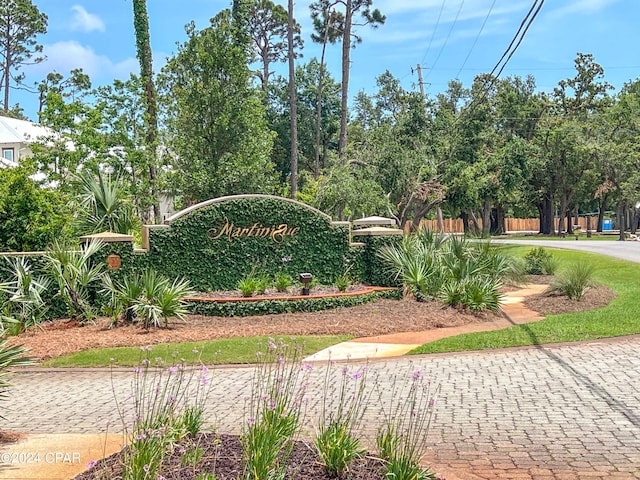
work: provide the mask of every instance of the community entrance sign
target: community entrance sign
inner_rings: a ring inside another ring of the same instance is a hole
[[[146,226],[143,230],[143,247],[146,251],[146,264],[160,271],[187,278],[199,290],[234,289],[240,280],[249,276],[272,276],[282,270],[295,278],[302,272],[310,272],[321,282],[332,282],[335,277],[344,271],[345,261],[349,255],[349,222],[333,222],[329,216],[309,206],[290,199],[266,195],[238,195],[218,198],[194,205],[168,218],[163,225]]]

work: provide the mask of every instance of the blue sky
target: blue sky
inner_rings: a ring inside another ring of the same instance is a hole
[[[387,23],[375,30],[360,26],[358,32],[363,40],[352,53],[350,98],[360,90],[375,93],[375,78],[387,69],[408,88],[417,88],[416,65],[422,65],[427,95],[433,96],[445,90],[449,80],[457,78],[469,87],[475,75],[491,71],[515,34],[533,0],[374,0],[374,5],[387,16]],[[539,90],[550,91],[560,80],[574,76],[573,60],[578,52],[591,53],[605,69],[605,78],[618,89],[627,81],[640,77],[640,29],[636,27],[640,14],[640,0],[546,0],[540,13],[501,76],[534,74]],[[47,58],[46,62],[24,68],[28,86],[38,82],[53,70],[68,76],[71,69],[82,67],[95,85],[108,84],[115,79],[126,79],[130,72],[139,72],[135,52],[131,0],[32,0],[49,17],[48,32],[39,38]],[[193,20],[198,28],[206,27],[211,17],[231,4],[230,0],[148,0],[152,44],[155,68],[159,70],[167,58],[177,51],[176,44],[186,41],[184,25]],[[308,7],[312,0],[298,0],[295,5],[296,17],[302,26],[305,46],[301,63],[319,55],[319,47],[310,42],[311,24]],[[29,117],[36,119],[37,96],[13,91],[10,104],[19,102]],[[335,79],[340,78],[340,48],[334,45],[328,49],[328,65]],[[276,0],[285,6],[287,1]]]

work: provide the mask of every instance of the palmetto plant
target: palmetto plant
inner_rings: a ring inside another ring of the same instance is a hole
[[[485,242],[470,241],[462,237],[436,235],[428,231],[423,231],[416,234],[405,236],[399,246],[387,246],[381,250],[380,256],[387,265],[389,273],[403,282],[406,292],[410,292],[416,299],[438,299],[449,305],[462,305],[473,310],[498,310],[500,299],[499,289],[504,279],[512,279],[521,276],[518,262],[493,249]]]
[[[55,242],[50,250],[46,252],[44,258],[47,263],[47,268],[57,284],[58,288],[58,296],[66,302],[73,317],[79,317],[81,322],[91,321],[95,316],[95,311],[90,298],[92,289],[97,287],[102,278],[104,271],[103,263],[95,263],[90,259],[104,246],[103,242],[95,239],[78,248],[59,242]]]
[[[187,312],[182,300],[191,293],[191,288],[188,282],[182,279],[177,279],[172,282],[164,276],[157,274],[153,269],[146,269],[140,274],[135,274],[124,278],[122,282],[115,281],[105,276],[105,291],[111,295],[111,309],[115,319],[122,318],[126,321],[132,321],[136,317],[140,318],[142,325],[145,329],[155,326],[168,325],[168,318],[173,317],[182,318]]]
[[[77,223],[82,233],[97,233],[108,231],[116,233],[129,234],[137,227],[138,221],[132,204],[128,202],[124,186],[118,177],[105,176],[101,171],[95,175],[90,172],[84,172],[76,176],[82,187],[81,200],[80,204],[81,208]]]
[[[0,306],[0,331],[10,330],[14,334],[20,333],[30,326],[39,324],[46,313],[47,308],[42,296],[51,282],[46,278],[35,275],[29,262],[23,257],[6,258],[9,273],[10,281],[0,285],[0,291],[4,298]]]
[[[7,340],[0,340],[0,400],[6,400],[7,396],[7,391],[10,386],[7,378],[9,374],[6,369],[21,366],[26,366],[32,364],[33,360],[29,357],[25,355],[27,351],[20,345],[7,345]]]

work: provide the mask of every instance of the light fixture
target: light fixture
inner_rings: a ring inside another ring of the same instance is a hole
[[[311,282],[313,279],[313,275],[310,273],[300,273],[299,276],[299,281],[303,284],[302,295],[309,295],[310,291],[310,287],[309,286]]]

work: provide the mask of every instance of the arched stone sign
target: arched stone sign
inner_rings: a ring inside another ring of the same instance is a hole
[[[199,290],[234,289],[239,281],[252,274],[273,276],[281,269],[296,278],[301,272],[310,272],[321,282],[330,282],[345,269],[345,262],[349,255],[349,222],[332,222],[330,217],[320,211],[294,200],[266,195],[238,195],[214,199],[189,207],[166,220],[164,225],[146,226],[143,232],[143,246],[147,251],[145,263],[173,277],[184,276]]]

